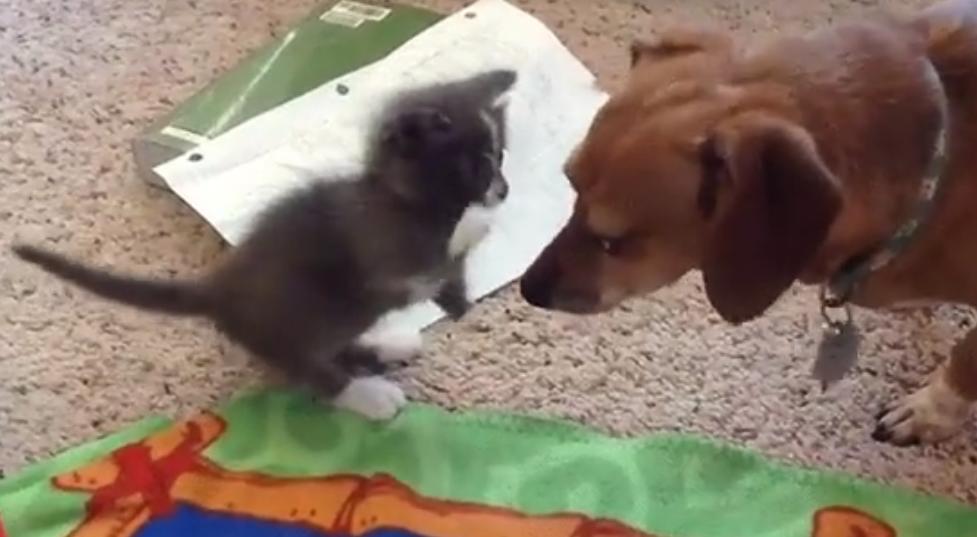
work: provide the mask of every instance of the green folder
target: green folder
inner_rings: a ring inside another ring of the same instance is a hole
[[[156,166],[176,157],[252,118],[333,80],[379,60],[443,18],[442,14],[415,7],[384,2],[371,3],[347,0],[329,2],[317,8],[282,36],[251,54],[229,71],[155,122],[133,142],[133,151],[138,171],[143,178],[159,186],[165,186],[164,180],[152,171]]]

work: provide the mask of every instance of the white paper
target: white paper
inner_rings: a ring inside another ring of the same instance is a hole
[[[518,80],[509,100],[507,156],[503,171],[510,185],[510,195],[500,210],[495,227],[468,259],[468,280],[471,298],[483,297],[518,277],[569,217],[574,195],[561,171],[565,160],[583,135],[607,95],[596,88],[593,76],[539,20],[501,0],[482,0],[431,27],[382,60],[354,72],[254,118],[195,150],[204,158],[194,162],[185,156],[158,166],[155,171],[232,245],[241,240],[259,211],[281,195],[308,182],[355,173],[362,168],[366,132],[382,102],[404,88],[441,81],[461,79],[489,69],[506,68],[518,71]],[[443,313],[430,302],[396,312],[384,320],[398,329],[421,329],[443,317]],[[344,95],[335,90],[340,83],[351,90]]]

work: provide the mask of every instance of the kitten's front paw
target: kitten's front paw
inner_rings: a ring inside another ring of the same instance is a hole
[[[356,377],[347,386],[332,402],[335,407],[345,409],[361,415],[371,420],[379,421],[392,419],[397,415],[402,407],[406,405],[407,399],[401,388],[396,384],[380,376]]]
[[[470,311],[474,304],[464,299],[461,299],[456,301],[440,303],[439,306],[452,320],[456,321],[460,320]]]
[[[420,332],[413,331],[411,332],[390,333],[377,341],[375,349],[377,356],[382,363],[394,365],[412,363],[422,352],[423,340]]]
[[[422,353],[423,341],[421,333],[415,330],[407,331],[382,330],[376,329],[362,335],[357,342],[359,346],[372,350],[380,362],[387,365],[405,365],[411,363]]]
[[[467,293],[465,285],[463,281],[452,281],[445,285],[434,298],[434,302],[453,320],[459,320],[473,307],[473,303],[467,298]]]

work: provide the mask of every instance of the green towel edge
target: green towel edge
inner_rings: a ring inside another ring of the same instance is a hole
[[[18,490],[50,479],[56,475],[77,468],[102,457],[118,448],[141,439],[165,428],[171,424],[172,420],[159,416],[151,416],[143,419],[129,425],[118,431],[63,451],[50,458],[29,464],[12,475],[0,480],[0,495],[12,493]]]
[[[673,451],[686,451],[691,448],[701,451],[713,451],[729,457],[739,465],[762,467],[804,484],[831,486],[843,485],[867,489],[871,492],[889,496],[901,496],[903,500],[921,499],[945,503],[968,509],[974,507],[956,499],[924,493],[902,485],[888,484],[832,469],[821,469],[793,463],[746,448],[693,433],[659,432],[629,436],[617,436],[605,433],[593,427],[561,418],[543,417],[494,409],[477,409],[449,410],[431,404],[412,402],[403,411],[432,413],[455,426],[489,427],[527,435],[546,436],[558,441],[605,441],[643,444]],[[11,476],[0,481],[0,496],[49,480],[54,476],[97,459],[126,444],[137,441],[174,423],[171,419],[163,417],[148,417],[117,432],[65,451],[49,459],[33,463]],[[291,396],[289,392],[266,389],[245,393],[215,411],[220,415],[231,405],[244,404],[248,398],[280,395]]]
[[[411,403],[409,411],[421,411],[442,414],[458,424],[477,424],[481,426],[503,427],[510,426],[514,432],[541,435],[549,435],[558,440],[576,440],[625,442],[660,447],[668,451],[684,451],[691,447],[700,451],[710,450],[736,459],[737,464],[765,467],[769,471],[788,475],[794,480],[803,484],[858,487],[885,496],[901,496],[903,500],[922,499],[928,501],[936,501],[972,511],[974,506],[953,498],[926,493],[899,484],[889,484],[838,470],[787,462],[781,458],[694,433],[653,432],[627,436],[617,436],[605,433],[593,427],[561,418],[546,418],[491,409],[460,412],[451,411],[426,403]]]

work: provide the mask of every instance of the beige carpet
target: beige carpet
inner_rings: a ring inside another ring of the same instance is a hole
[[[510,290],[482,304],[463,324],[436,328],[427,358],[402,376],[412,396],[453,408],[499,408],[574,419],[620,435],[685,430],[735,442],[801,464],[838,469],[971,501],[977,501],[977,428],[973,424],[955,440],[937,448],[898,449],[874,444],[868,437],[880,405],[916,386],[973,319],[953,310],[899,317],[859,314],[867,339],[858,374],[823,395],[807,375],[819,320],[811,292],[798,292],[763,319],[738,329],[723,325],[704,303],[697,276],[681,285],[604,317],[576,319],[532,311]],[[156,275],[183,274],[204,268],[221,250],[213,233],[172,195],[149,187],[134,176],[128,143],[142,127],[312,7],[313,0],[0,0],[0,244],[17,237],[45,242],[97,262]],[[207,324],[148,315],[91,298],[15,261],[4,251],[0,273],[0,467],[9,474],[28,463],[155,413],[176,415],[219,402],[257,379],[256,373],[222,359],[223,346]],[[648,0],[644,3],[540,0],[518,2],[546,21],[609,86],[624,73],[627,40],[673,21],[712,21],[743,34],[801,30],[858,12],[882,1],[834,0],[829,2]],[[447,10],[460,3],[447,0],[428,3]]]

